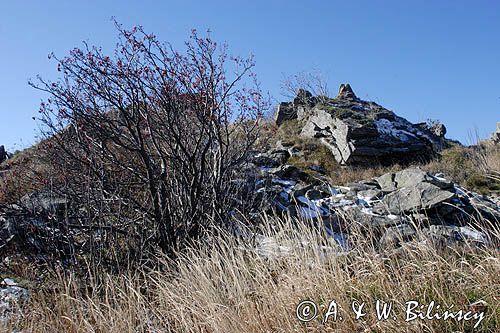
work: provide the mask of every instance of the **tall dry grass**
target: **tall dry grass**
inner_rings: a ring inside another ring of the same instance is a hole
[[[496,247],[484,248],[466,245],[458,247],[437,247],[423,235],[399,248],[381,250],[370,241],[370,237],[359,237],[351,243],[352,250],[345,252],[334,252],[335,245],[324,240],[323,231],[289,219],[267,219],[260,231],[263,237],[243,241],[223,232],[217,235],[217,241],[208,245],[200,244],[180,254],[175,266],[160,257],[157,269],[132,272],[126,276],[102,275],[88,281],[82,281],[69,274],[62,274],[48,286],[32,291],[32,296],[23,313],[3,328],[10,333],[14,327],[23,332],[321,332],[500,332],[500,251]],[[454,304],[454,310],[467,310],[471,303],[482,299],[489,304],[484,319],[476,330],[471,329],[475,322],[417,320],[405,323],[404,301],[415,300],[426,304],[434,300],[444,308]],[[304,298],[318,303],[320,315],[310,323],[301,323],[296,317],[296,307]],[[393,302],[396,318],[377,322],[373,303],[375,299]],[[333,298],[338,303],[343,320],[322,322],[322,315]],[[351,306],[352,300],[366,303],[367,316],[355,321]],[[498,242],[498,231],[494,236]]]

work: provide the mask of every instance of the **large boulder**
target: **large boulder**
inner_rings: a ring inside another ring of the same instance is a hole
[[[318,99],[312,95],[309,91],[303,89],[299,89],[296,96],[292,102],[283,102],[278,105],[275,112],[275,123],[279,126],[284,122],[290,120],[299,119],[303,119],[307,110],[312,107],[317,103]]]
[[[339,88],[339,93],[338,91],[337,99],[341,98],[344,99],[351,99],[356,100],[358,99],[351,87],[350,84],[341,84]]]
[[[430,209],[435,207],[455,197],[455,193],[444,190],[432,184],[424,182],[420,182],[420,183],[399,189],[385,196],[382,201],[382,205],[386,208],[388,212],[395,215],[412,212]]]
[[[447,141],[444,137],[446,129],[443,125],[437,122],[430,124],[414,124],[373,102],[363,101],[356,96],[349,84],[342,84],[337,97],[332,99],[316,98],[307,93],[303,92],[291,103],[281,103],[276,116],[276,123],[280,125],[290,119],[299,119],[303,125],[301,135],[307,138],[314,138],[329,148],[336,160],[343,165],[380,163],[381,164],[408,163],[417,160],[429,159],[438,151],[447,146]]]
[[[375,119],[367,117],[359,120],[352,118],[353,115],[342,109],[330,111],[317,107],[312,110],[301,131],[301,135],[308,138],[317,138],[320,142],[328,147],[337,161],[341,164],[365,164],[377,162],[383,164],[389,164],[397,162],[409,162],[414,160],[430,158],[434,153],[432,143],[408,122],[402,118],[395,116],[390,120],[385,118]]]

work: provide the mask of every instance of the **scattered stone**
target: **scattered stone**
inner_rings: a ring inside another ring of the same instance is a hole
[[[284,165],[272,171],[272,173],[276,176],[280,178],[296,180],[297,181],[301,181],[299,180],[305,181],[309,180],[310,176],[308,174],[296,167],[291,165]]]
[[[299,168],[291,165],[282,165],[276,168],[262,167],[262,179],[258,181],[257,187],[266,211],[281,212],[300,219],[323,222],[326,228],[332,232],[349,233],[356,225],[366,229],[375,230],[374,237],[378,237],[378,242],[382,247],[398,245],[402,241],[411,240],[420,229],[432,239],[441,244],[459,243],[490,244],[487,234],[460,224],[473,216],[491,221],[500,221],[500,206],[490,199],[471,192],[449,181],[439,174],[433,175],[417,168],[409,168],[396,172],[389,172],[377,178],[350,183],[345,186],[332,186],[326,183],[322,185],[312,182],[311,177]]]
[[[22,315],[21,308],[22,304],[28,299],[29,293],[27,289],[18,286],[13,279],[4,279],[0,285],[0,322],[4,322],[10,319],[14,315]]]
[[[278,105],[275,112],[275,123],[279,126],[284,122],[289,120],[300,119],[304,118],[307,110],[312,107],[317,103],[317,99],[308,91],[303,89],[299,89],[296,96],[292,102],[283,102]]]
[[[388,173],[376,178],[375,179],[383,192],[391,192],[396,190],[397,188],[394,178],[395,177],[394,173]]]
[[[466,226],[460,227],[453,225],[432,225],[427,228],[423,228],[423,234],[430,238],[434,243],[444,246],[449,246],[454,245],[460,242],[466,242],[484,245],[490,244],[490,240],[485,233],[478,231]]]
[[[305,193],[305,197],[310,200],[317,200],[325,198],[330,196],[331,194],[331,193],[321,190],[317,188],[314,188],[309,190]]]

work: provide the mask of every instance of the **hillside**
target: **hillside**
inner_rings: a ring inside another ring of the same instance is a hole
[[[278,104],[274,119],[259,123],[259,137],[231,174],[231,219],[186,241],[171,254],[159,254],[161,246],[147,243],[155,234],[154,216],[138,210],[150,206],[144,190],[133,182],[142,178],[116,177],[125,169],[141,170],[140,160],[116,145],[107,152],[120,157],[102,169],[103,177],[84,182],[85,164],[70,164],[63,156],[77,130],[66,132],[64,145],[58,147],[55,135],[11,157],[5,153],[0,168],[0,227],[1,275],[4,279],[0,296],[0,320],[8,328],[20,327],[39,332],[42,320],[61,331],[118,331],[133,327],[146,331],[165,330],[181,331],[242,332],[284,329],[288,332],[303,330],[308,324],[294,318],[295,308],[305,296],[326,307],[325,294],[335,299],[345,311],[353,299],[369,302],[376,298],[397,301],[401,309],[405,300],[415,299],[424,304],[433,301],[471,311],[475,320],[435,321],[414,321],[406,331],[471,330],[476,323],[482,332],[495,332],[500,326],[499,272],[500,170],[500,146],[496,137],[468,148],[446,137],[446,126],[437,122],[413,124],[377,103],[360,100],[346,83],[334,99],[299,90],[295,100]],[[395,322],[379,322],[371,312],[364,321],[349,319],[338,325],[344,331],[397,331],[404,321],[401,312]],[[121,131],[127,130],[120,115],[125,109],[110,121]],[[235,125],[235,138],[248,126],[244,123]],[[319,330],[335,327],[321,322],[317,319]],[[220,312],[218,306],[228,309],[227,315]],[[179,196],[178,207],[187,199]],[[120,187],[129,180],[131,187]]]

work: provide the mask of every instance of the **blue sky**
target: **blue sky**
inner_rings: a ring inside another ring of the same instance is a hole
[[[258,75],[264,89],[280,100],[280,82],[284,75],[313,70],[322,72],[334,94],[340,83],[349,82],[359,97],[377,102],[414,122],[432,118],[441,120],[448,128],[448,136],[469,144],[476,132],[484,138],[495,129],[495,123],[500,120],[500,1],[330,1],[259,1],[191,1],[187,0],[169,1],[92,1],[16,1],[0,0],[0,143],[12,150],[27,146],[37,141],[37,123],[32,120],[44,95],[28,86],[27,81],[39,74],[46,78],[55,78],[55,63],[46,58],[50,51],[61,57],[84,40],[111,50],[116,42],[116,32],[110,18],[114,15],[126,28],[139,23],[148,31],[180,48],[193,27],[201,31],[210,29],[215,40],[228,42],[231,53],[244,56],[253,53],[256,58]]]

